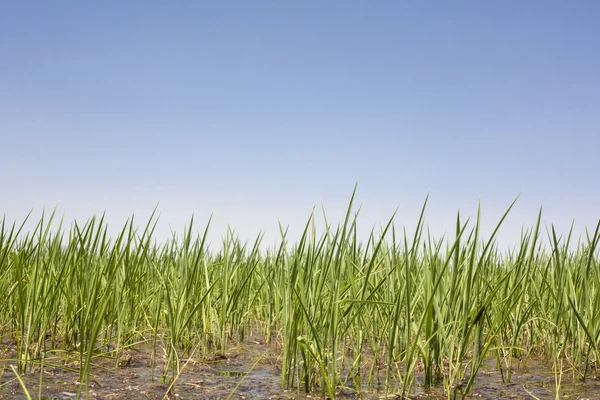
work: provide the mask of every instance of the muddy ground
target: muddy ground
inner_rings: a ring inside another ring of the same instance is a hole
[[[93,399],[238,399],[308,399],[323,398],[316,394],[306,395],[295,390],[285,391],[280,387],[281,359],[281,349],[275,344],[266,344],[259,335],[250,337],[244,342],[234,346],[224,355],[197,356],[181,361],[182,371],[172,388],[159,382],[163,365],[159,355],[153,378],[151,349],[142,346],[122,352],[118,360],[119,368],[115,368],[117,359],[96,357],[92,368],[88,398]],[[535,359],[516,367],[510,384],[504,384],[492,360],[481,369],[469,398],[478,399],[556,399],[555,378],[547,362]],[[42,374],[36,369],[21,377],[32,398],[51,399],[74,399],[78,390],[78,374],[61,368],[45,367]],[[25,393],[9,366],[14,364],[14,347],[4,341],[0,348],[0,399],[26,399]],[[574,380],[565,372],[559,394],[560,398],[577,400],[600,399],[600,380],[595,376],[583,383]],[[424,391],[418,377],[410,399],[446,399],[441,388]],[[77,368],[78,359],[76,354],[69,358],[62,355],[47,361]],[[395,398],[373,390],[365,390],[359,398],[370,399]],[[359,397],[349,390],[338,393],[340,399],[355,399]]]

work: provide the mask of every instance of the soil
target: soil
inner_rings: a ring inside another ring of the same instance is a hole
[[[87,398],[108,400],[119,399],[270,399],[275,400],[292,399],[296,400],[325,398],[315,394],[308,395],[294,390],[288,391],[281,389],[281,348],[275,344],[267,344],[256,334],[242,343],[230,347],[225,355],[196,356],[188,359],[181,360],[181,372],[171,389],[167,383],[161,383],[161,374],[164,363],[158,354],[154,374],[152,367],[152,349],[142,346],[121,352],[118,362],[113,358],[94,357]],[[477,376],[476,382],[468,398],[479,399],[556,399],[555,377],[546,361],[532,359],[523,364],[516,366],[509,384],[504,383],[492,360],[484,365]],[[42,372],[37,368],[21,377],[32,398],[75,400],[79,386],[78,373],[65,370],[62,366],[77,368],[78,359],[76,354],[70,357],[60,356],[48,357],[46,361],[62,367],[45,367]],[[5,342],[0,345],[0,399],[26,399],[25,393],[9,366],[14,363],[14,347]],[[600,379],[593,376],[583,384],[566,373],[562,378],[559,395],[561,399],[585,400],[600,399]],[[423,390],[422,379],[418,377],[410,399],[446,399],[442,388]],[[364,390],[359,398],[352,390],[338,392],[339,399],[373,399],[396,398],[392,395],[385,396],[374,390]]]

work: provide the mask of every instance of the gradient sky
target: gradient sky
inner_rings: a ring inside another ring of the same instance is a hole
[[[544,221],[566,231],[574,218],[577,232],[594,227],[600,217],[600,185],[597,177],[600,146],[600,1],[529,1],[524,2],[438,1],[219,1],[158,1],[52,2],[5,1],[0,4],[0,211],[11,221],[56,205],[66,220],[82,220],[105,211],[115,229],[133,212],[143,220],[160,201],[159,237],[166,237],[171,229],[179,231],[194,213],[201,226],[214,212],[214,238],[220,237],[229,222],[244,239],[265,230],[268,244],[277,238],[277,220],[299,232],[314,205],[324,205],[332,221],[340,218],[356,181],[358,204],[363,204],[361,226],[367,230],[399,209],[395,222],[412,230],[425,196],[429,193],[428,224],[436,236],[451,228],[457,211],[472,216],[481,200],[485,227],[491,227],[516,195],[522,195],[502,231],[501,244],[517,239],[522,225],[534,224],[539,207],[544,206]]]

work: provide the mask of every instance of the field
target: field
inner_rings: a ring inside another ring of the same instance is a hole
[[[598,375],[600,323],[599,223],[582,239],[541,226],[541,214],[514,249],[499,249],[493,240],[510,207],[490,237],[482,238],[479,213],[471,222],[456,218],[456,230],[442,238],[428,236],[424,219],[426,201],[417,226],[411,231],[398,230],[392,220],[363,242],[357,241],[356,214],[351,200],[343,223],[318,233],[313,215],[309,218],[301,238],[290,244],[282,228],[280,247],[264,250],[259,240],[244,244],[229,231],[216,251],[207,249],[206,240],[210,222],[197,233],[192,219],[181,239],[157,244],[153,235],[156,217],[137,230],[133,220],[126,224],[119,235],[110,238],[102,217],[65,228],[52,229],[54,215],[41,219],[36,228],[26,233],[20,225],[3,220],[0,233],[0,398],[305,398],[309,396],[336,398],[469,398],[600,398]]]

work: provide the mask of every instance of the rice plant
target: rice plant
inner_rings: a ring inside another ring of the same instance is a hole
[[[260,235],[254,242],[244,243],[229,229],[220,247],[211,252],[206,244],[210,221],[196,234],[192,218],[180,241],[176,236],[164,244],[154,240],[155,215],[138,231],[132,217],[115,238],[109,237],[104,217],[51,230],[55,215],[43,216],[30,233],[23,230],[24,225],[2,220],[0,235],[0,323],[1,335],[16,346],[14,373],[22,385],[22,376],[43,370],[51,354],[77,355],[77,362],[64,367],[79,372],[79,397],[86,395],[95,357],[114,357],[116,369],[121,351],[144,344],[152,349],[153,366],[160,365],[160,381],[170,388],[181,373],[180,360],[195,354],[225,354],[232,343],[243,341],[249,329],[260,329],[267,341],[276,343],[281,355],[281,387],[333,398],[341,390],[359,393],[372,390],[408,397],[416,385],[441,388],[449,399],[465,398],[473,387],[484,360],[494,360],[502,380],[510,383],[514,363],[532,357],[542,357],[554,366],[569,365],[574,379],[584,381],[595,373],[600,355],[600,269],[598,253],[600,223],[576,243],[571,230],[561,237],[551,225],[546,232],[548,246],[542,244],[541,210],[532,229],[523,231],[518,247],[499,250],[494,238],[514,204],[510,204],[490,237],[482,238],[480,209],[473,222],[456,217],[456,230],[451,235],[434,239],[426,229],[426,200],[418,222],[412,231],[397,228],[393,217],[361,243],[357,235],[358,213],[353,207],[354,193],[341,224],[333,227],[325,217],[325,229],[318,233],[314,211],[307,220],[301,239],[291,244],[283,227],[278,248],[263,248]],[[166,359],[158,360],[161,348]]]

